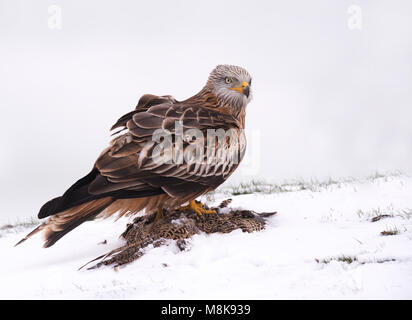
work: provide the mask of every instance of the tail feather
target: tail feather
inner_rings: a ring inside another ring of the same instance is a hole
[[[49,217],[46,221],[31,232],[15,245],[17,246],[35,234],[43,230],[45,235],[45,240],[44,247],[50,247],[63,236],[84,222],[93,219],[107,208],[118,199],[119,204],[115,205],[110,211],[105,213],[104,216],[109,216],[120,209],[121,213],[120,216],[131,210],[135,212],[144,208],[147,201],[146,197],[158,196],[165,192],[160,188],[153,188],[146,190],[117,190],[105,193],[95,194],[89,193],[89,187],[92,182],[99,178],[100,174],[96,167],[89,174],[79,180],[68,189],[61,197],[57,197],[49,201],[42,206],[38,214],[39,219]],[[142,199],[133,201],[122,207],[120,204],[124,205],[124,199]]]
[[[33,230],[22,239],[14,245],[15,247],[19,245],[31,237],[39,232],[44,229],[44,227],[45,223],[44,223],[40,225]]]
[[[44,236],[45,238],[44,247],[50,247],[62,237],[69,232],[84,222],[92,219],[113,203],[116,200],[112,197],[108,197],[99,199],[88,202],[69,209],[52,216],[45,222],[27,235],[14,246],[17,246],[43,229],[45,231]]]

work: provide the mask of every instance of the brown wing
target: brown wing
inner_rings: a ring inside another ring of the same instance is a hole
[[[209,163],[205,161],[198,163],[177,162],[158,163],[154,157],[154,152],[160,143],[153,141],[153,133],[160,128],[170,131],[172,138],[172,150],[176,149],[177,136],[175,122],[180,121],[184,131],[195,128],[200,130],[203,134],[204,139],[207,139],[207,130],[214,129],[221,129],[225,130],[232,129],[238,129],[236,120],[230,116],[195,104],[191,105],[180,103],[174,104],[170,101],[151,107],[144,111],[139,111],[132,115],[126,123],[128,132],[114,139],[111,146],[102,153],[94,165],[101,174],[89,185],[89,192],[96,195],[121,190],[125,190],[141,192],[160,188],[172,197],[181,197],[199,191],[217,187],[232,173],[237,166],[237,162],[224,161]],[[187,152],[188,148],[193,149],[193,145],[183,140],[183,152]],[[204,142],[205,149],[208,143]],[[203,159],[207,158],[205,153]]]
[[[152,106],[164,103],[175,103],[178,101],[169,95],[160,96],[149,94],[144,94],[139,100],[135,110],[132,111],[119,118],[117,122],[112,126],[111,131],[117,128],[121,128],[119,131],[114,133],[114,135],[126,129],[126,125],[129,120],[132,119],[133,115],[139,112],[146,111]]]

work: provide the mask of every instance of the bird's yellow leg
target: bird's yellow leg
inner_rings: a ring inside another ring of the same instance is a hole
[[[184,211],[190,209],[194,211],[199,215],[202,215],[203,213],[208,214],[216,213],[216,211],[212,210],[208,210],[204,208],[203,209],[203,205],[200,201],[198,204],[195,200],[191,200],[188,205],[180,207],[180,211]]]

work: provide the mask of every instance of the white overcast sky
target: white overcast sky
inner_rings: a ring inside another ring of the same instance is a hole
[[[250,133],[247,159],[229,183],[258,179],[278,182],[298,178],[319,178],[368,175],[376,171],[412,171],[412,1],[369,0],[345,1],[211,1],[98,1],[82,0],[58,1],[0,0],[0,93],[2,150],[0,178],[1,218],[34,216],[45,201],[61,193],[90,170],[95,159],[110,139],[108,129],[119,117],[133,108],[142,93],[171,94],[178,99],[185,99],[200,90],[212,68],[219,63],[242,65],[252,74],[254,99],[248,107],[246,126]],[[58,5],[62,13],[61,30],[49,29],[49,5]],[[353,4],[361,7],[362,29],[348,28],[348,19],[354,16],[347,11]]]

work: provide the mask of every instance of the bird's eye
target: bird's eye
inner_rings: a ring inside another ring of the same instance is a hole
[[[250,79],[249,84],[250,87],[252,83],[252,79]]]
[[[226,76],[225,81],[227,84],[231,84],[232,83],[232,79],[227,77]]]

